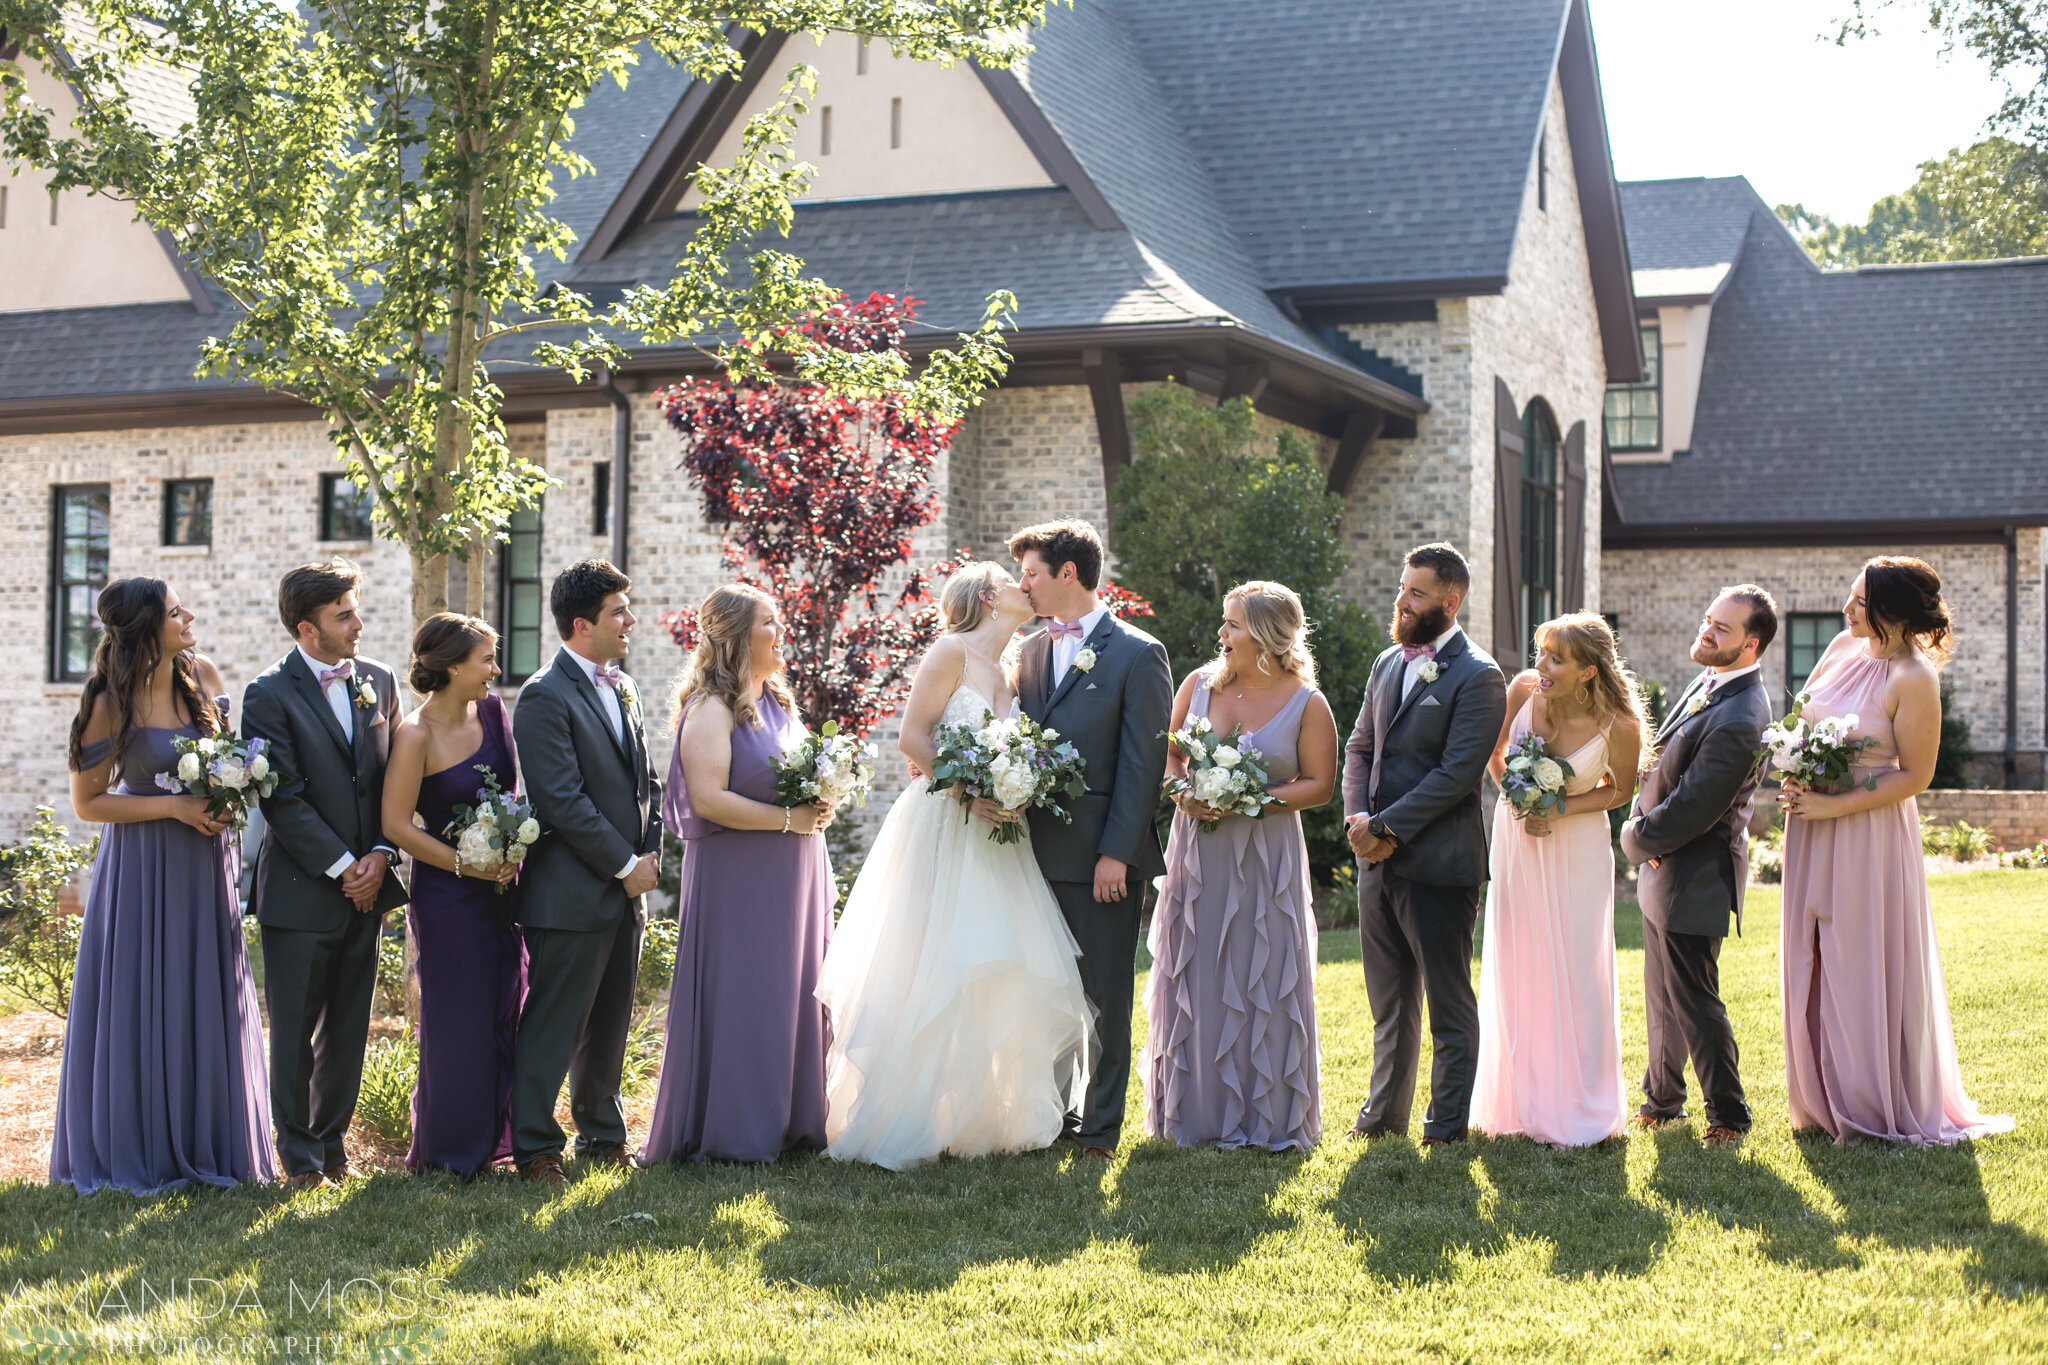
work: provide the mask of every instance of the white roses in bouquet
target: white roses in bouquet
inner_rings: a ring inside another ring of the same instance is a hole
[[[251,802],[271,795],[282,775],[271,766],[266,754],[267,742],[260,737],[243,741],[232,731],[213,736],[196,738],[180,737],[173,742],[178,756],[174,771],[157,775],[156,786],[174,794],[194,794],[206,797],[208,814],[224,821],[237,832],[246,826]]]
[[[1197,801],[1213,809],[1258,818],[1274,799],[1265,789],[1268,777],[1261,752],[1244,739],[1241,726],[1235,728],[1227,741],[1217,734],[1208,718],[1198,716],[1180,729],[1163,736],[1187,764],[1186,775],[1165,780],[1162,791],[1170,798],[1190,793]],[[1199,821],[1202,832],[1213,832],[1219,822]]]
[[[1510,748],[1500,786],[1501,793],[1517,819],[1563,813],[1566,786],[1575,773],[1568,763],[1551,755],[1541,737],[1529,732]]]
[[[455,806],[455,819],[444,829],[444,836],[454,841],[459,868],[466,866],[481,872],[494,873],[506,863],[521,864],[542,832],[529,804],[515,794],[504,792],[492,768],[480,763],[475,769],[483,774],[484,784],[476,790],[476,804]],[[504,895],[506,883],[500,882],[496,891]]]
[[[776,774],[776,804],[786,807],[815,803],[835,808],[848,803],[864,807],[873,782],[877,747],[840,734],[837,722],[827,721],[816,734],[807,733],[804,739],[772,763]]]
[[[927,791],[955,791],[965,806],[977,797],[988,797],[1006,811],[1017,812],[1033,806],[1053,812],[1070,824],[1072,815],[1060,805],[1060,799],[1074,799],[1085,793],[1085,763],[1071,743],[1061,739],[1058,731],[1038,725],[1028,718],[1000,719],[985,711],[982,725],[939,725],[933,730],[937,749]],[[1014,843],[1024,836],[1023,822],[1014,820],[993,827],[989,838],[998,843]]]

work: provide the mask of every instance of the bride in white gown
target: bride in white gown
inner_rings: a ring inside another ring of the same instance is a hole
[[[915,777],[886,816],[835,930],[816,993],[831,1015],[832,1042],[827,1061],[829,1157],[903,1169],[948,1153],[959,1157],[1050,1146],[1083,1087],[1090,1012],[1077,966],[1078,948],[1033,858],[1029,838],[998,845],[983,819],[969,817],[952,794],[930,794]],[[1004,650],[1032,611],[1021,589],[998,564],[978,561],[954,574],[940,594],[945,630],[920,663],[902,725],[901,750],[920,773],[933,769],[933,726],[1009,714],[1015,701]]]

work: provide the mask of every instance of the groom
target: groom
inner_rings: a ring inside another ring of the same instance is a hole
[[[1658,761],[1645,777],[1619,837],[1624,854],[1640,868],[1638,894],[1642,913],[1649,1063],[1641,1086],[1646,1098],[1634,1121],[1645,1128],[1684,1117],[1684,1063],[1689,1052],[1704,1099],[1708,1146],[1738,1142],[1752,1120],[1739,1077],[1737,1045],[1718,991],[1718,955],[1732,915],[1739,924],[1747,872],[1747,828],[1758,771],[1754,756],[1771,717],[1769,694],[1760,676],[1760,660],[1778,631],[1776,603],[1763,588],[1746,584],[1725,589],[1706,611],[1690,658],[1706,668],[1680,698],[1657,735]]]
[[[1023,646],[1019,678],[1019,700],[1030,719],[1058,730],[1083,756],[1088,790],[1069,807],[1072,823],[1034,807],[1028,817],[1034,853],[1081,951],[1080,969],[1085,993],[1097,1016],[1098,1060],[1091,1070],[1081,1114],[1068,1114],[1066,1136],[1081,1143],[1083,1160],[1111,1159],[1120,1138],[1130,1068],[1135,959],[1145,887],[1166,870],[1153,821],[1165,768],[1173,689],[1165,650],[1157,640],[1121,621],[1096,598],[1105,551],[1092,525],[1068,519],[1025,528],[1010,539],[1009,550],[1020,562],[1020,584],[1036,613],[1050,624]]]

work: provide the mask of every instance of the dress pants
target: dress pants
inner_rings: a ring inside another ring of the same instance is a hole
[[[261,925],[265,998],[270,1024],[270,1100],[276,1151],[286,1177],[326,1169],[346,1160],[344,1140],[358,1101],[374,995],[382,914],[354,912],[335,929],[311,930]]]
[[[1364,972],[1374,1023],[1374,1048],[1369,1095],[1355,1126],[1368,1135],[1407,1133],[1418,1069],[1423,1002],[1427,999],[1433,1051],[1432,1093],[1424,1121],[1423,1136],[1453,1141],[1465,1138],[1475,1074],[1479,1023],[1471,969],[1474,929],[1481,902],[1480,886],[1433,886],[1366,869],[1360,888],[1360,931]]]
[[[1131,892],[1121,902],[1097,903],[1091,883],[1053,881],[1049,883],[1064,918],[1082,953],[1079,966],[1085,995],[1095,1015],[1090,1071],[1081,1113],[1067,1115],[1064,1134],[1084,1144],[1117,1147],[1124,1119],[1131,1064],[1131,1018],[1134,1005],[1135,961],[1146,881],[1133,870],[1126,879]]]
[[[528,992],[516,1043],[511,1119],[514,1160],[522,1166],[540,1155],[561,1154],[566,1135],[555,1117],[556,1100],[567,1077],[579,1158],[594,1145],[626,1145],[628,1137],[620,1091],[644,926],[630,911],[611,926],[593,931],[526,927],[522,930],[528,953]]]
[[[1718,987],[1718,960],[1722,937],[1669,932],[1646,915],[1643,923],[1648,1063],[1642,1086],[1646,1101],[1638,1112],[1653,1119],[1670,1120],[1685,1117],[1683,1068],[1689,1053],[1702,1092],[1708,1124],[1746,1132],[1752,1121],[1740,1079],[1738,1049]]]

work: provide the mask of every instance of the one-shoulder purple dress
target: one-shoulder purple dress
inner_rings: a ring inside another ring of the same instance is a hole
[[[144,1195],[191,1184],[221,1186],[278,1176],[267,1125],[267,1078],[262,1032],[235,887],[235,834],[228,830],[209,839],[174,817],[104,825],[91,877],[65,1035],[51,1154],[51,1178],[87,1194],[109,1186]],[[155,778],[176,769],[175,739],[199,737],[195,727],[133,729],[119,766],[119,794],[162,797]],[[95,767],[112,753],[112,740],[85,747],[84,762]],[[227,699],[215,701],[225,720]]]
[[[413,1139],[405,1164],[415,1174],[435,1167],[471,1177],[512,1156],[510,1108],[517,1025],[526,990],[526,953],[512,913],[518,893],[516,886],[499,895],[494,882],[465,878],[415,860],[407,925],[418,947],[417,969],[420,983],[419,1073],[412,1100]],[[416,806],[427,832],[440,839],[459,805],[475,805],[485,784],[480,768],[487,768],[505,792],[517,791],[517,775],[509,720],[499,697],[487,694],[476,706],[484,737],[478,750],[464,761],[423,778]]]
[[[831,932],[834,895],[823,836],[725,828],[693,814],[682,767],[680,729],[666,789],[665,826],[686,841],[681,873],[679,942],[667,1014],[665,1055],[643,1160],[773,1161],[788,1150],[826,1147],[826,1056],[831,1038],[826,1012],[814,994]],[[759,725],[737,725],[732,734],[728,790],[760,802],[775,801],[774,759],[803,739],[805,728],[765,692],[758,702]]]

